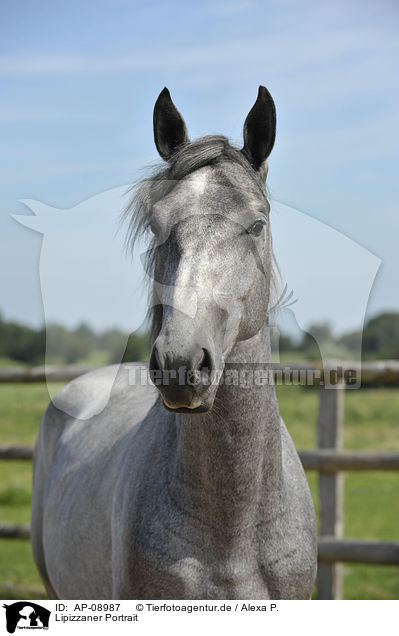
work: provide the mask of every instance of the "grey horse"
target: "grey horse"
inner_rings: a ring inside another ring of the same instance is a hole
[[[274,101],[263,86],[244,123],[244,148],[234,148],[225,137],[213,135],[190,142],[185,124],[166,88],[160,94],[154,108],[154,140],[166,166],[141,183],[128,210],[130,240],[147,231],[153,232],[146,263],[153,282],[151,291],[152,349],[149,367],[152,383],[143,381],[142,367],[129,363],[120,365],[106,409],[87,418],[87,406],[94,407],[103,387],[115,377],[115,367],[106,367],[81,376],[63,388],[44,413],[35,449],[31,528],[34,557],[50,598],[67,599],[149,599],[310,599],[315,578],[317,555],[315,516],[307,481],[294,445],[280,416],[275,391],[268,368],[271,358],[267,315],[272,291],[272,250],[266,189],[267,159],[274,145],[276,122]]]

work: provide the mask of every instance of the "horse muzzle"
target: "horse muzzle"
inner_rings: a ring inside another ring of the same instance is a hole
[[[176,347],[172,347],[170,339],[162,335],[157,338],[152,350],[150,360],[150,378],[161,394],[165,408],[170,411],[190,413],[205,412],[212,407],[217,388],[217,379],[215,357],[210,347],[206,347],[196,344],[190,347],[184,347],[181,338]]]

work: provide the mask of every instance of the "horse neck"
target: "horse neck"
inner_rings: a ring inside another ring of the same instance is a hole
[[[177,415],[177,450],[173,484],[179,502],[189,513],[216,529],[224,528],[222,532],[235,534],[245,527],[252,525],[262,510],[264,515],[265,488],[267,492],[267,501],[272,502],[274,493],[277,499],[281,483],[281,453],[280,420],[274,385],[258,386],[249,381],[249,387],[224,383],[219,388],[212,412],[201,415]],[[270,344],[266,326],[253,339],[237,344],[226,362],[226,367],[241,374],[241,379],[249,379],[255,368],[270,360]]]

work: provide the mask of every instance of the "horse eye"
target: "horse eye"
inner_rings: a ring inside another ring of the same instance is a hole
[[[247,229],[247,233],[252,235],[256,237],[260,236],[265,225],[265,222],[262,220],[257,220],[251,227]]]

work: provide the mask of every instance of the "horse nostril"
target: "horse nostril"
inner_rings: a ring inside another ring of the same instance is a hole
[[[213,368],[212,359],[209,353],[206,349],[202,349],[202,356],[199,362],[196,367],[197,370],[201,372],[206,371],[210,372]]]
[[[161,370],[161,366],[158,352],[156,346],[154,346],[151,353],[149,366],[151,371],[157,371]]]
[[[151,379],[156,386],[161,387],[163,391],[171,391],[173,386],[175,391],[177,386],[186,387],[191,389],[195,387],[199,390],[201,386],[207,386],[214,370],[214,365],[211,353],[206,348],[195,348],[196,356],[191,351],[191,355],[179,356],[173,354],[173,350],[165,349],[164,342],[154,344],[152,350],[149,365]]]

